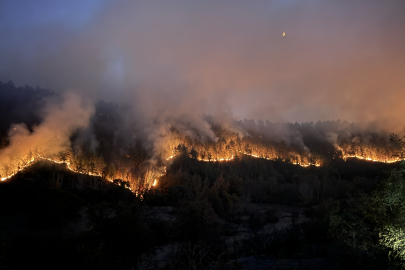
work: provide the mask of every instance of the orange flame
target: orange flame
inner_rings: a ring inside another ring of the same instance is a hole
[[[0,178],[1,182],[11,178],[17,174],[17,173],[22,171],[33,164],[36,161],[41,160],[45,160],[59,164],[66,164],[67,169],[75,173],[87,175],[91,176],[102,177],[101,173],[83,172],[84,171],[75,170],[69,162],[55,159],[48,158],[40,155],[36,155],[38,156],[34,157],[30,160],[23,166],[18,169],[9,175],[4,177]],[[156,178],[152,186],[155,187],[158,182]],[[113,179],[112,179],[106,177],[105,179],[113,183]],[[165,173],[160,175],[161,176],[165,175],[166,172],[166,167],[164,167],[164,171]],[[125,187],[132,191],[131,187],[127,186]],[[135,192],[136,196],[138,196],[138,192]],[[151,187],[147,187],[148,190]]]
[[[356,155],[345,155],[344,154],[343,159],[352,158],[356,158],[369,161],[385,163],[394,163],[402,160],[404,160],[397,157],[393,158],[388,158],[380,159],[368,157],[364,157]],[[200,161],[207,162],[213,162],[217,161],[221,162],[235,160],[233,154],[231,158],[214,158],[210,160],[205,158],[206,159],[196,158]],[[292,162],[292,164],[302,166],[300,167],[305,167],[314,166],[319,167],[322,165],[318,162],[312,163],[308,163]],[[274,160],[274,159],[262,156],[257,155],[252,153],[252,154],[238,150],[236,150],[240,153],[246,155],[251,156],[255,158],[260,158],[268,160]],[[173,155],[169,156],[166,160],[170,160],[177,156],[173,150]]]

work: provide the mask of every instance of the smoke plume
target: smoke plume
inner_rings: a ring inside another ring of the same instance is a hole
[[[246,130],[242,129],[231,120],[260,119],[276,122],[311,122],[342,119],[350,122],[367,121],[378,121],[385,131],[397,132],[404,127],[403,101],[405,97],[405,60],[405,15],[405,2],[397,0],[389,1],[360,0],[356,1],[302,1],[286,0],[258,1],[192,1],[176,0],[168,2],[138,1],[57,1],[41,0],[34,3],[5,0],[0,3],[0,80],[45,87],[59,92],[77,88],[81,95],[90,98],[96,104],[99,100],[130,105],[131,110],[115,130],[116,141],[133,141],[134,135],[144,138],[147,149],[158,149],[164,142],[164,137],[174,125],[182,135],[198,134],[208,140],[214,140],[215,136],[203,115],[210,115],[228,129],[246,135]],[[277,137],[306,147],[301,135],[292,130],[284,130]],[[335,140],[336,135],[329,133],[326,140]],[[229,111],[233,117],[226,116]]]
[[[94,108],[90,103],[83,101],[81,97],[77,94],[72,92],[68,92],[63,96],[62,100],[48,100],[48,105],[43,109],[44,118],[40,125],[34,127],[32,132],[29,131],[24,123],[15,124],[10,127],[9,134],[10,143],[8,147],[1,149],[0,154],[0,164],[4,165],[20,161],[30,155],[30,152],[37,152],[48,157],[58,154],[63,151],[69,150],[71,146],[70,136],[77,130],[87,128],[91,117],[94,112]]]

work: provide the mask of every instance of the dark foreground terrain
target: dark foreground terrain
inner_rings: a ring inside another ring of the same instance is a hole
[[[240,161],[224,163],[214,162],[206,163],[180,156],[167,169],[168,174],[162,177],[158,187],[144,194],[143,199],[135,196],[123,186],[115,185],[100,178],[73,174],[62,165],[56,165],[45,161],[37,163],[7,181],[0,183],[0,269],[22,269],[26,268],[57,269],[402,269],[404,248],[401,244],[402,234],[389,234],[388,228],[401,228],[404,224],[404,197],[403,168],[397,164],[390,165],[353,160],[338,160],[324,167],[302,168],[296,165],[243,157]]]

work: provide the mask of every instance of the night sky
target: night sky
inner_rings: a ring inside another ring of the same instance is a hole
[[[395,125],[404,125],[405,71],[405,1],[346,0],[326,1],[316,0],[234,1],[75,1],[31,1],[1,0],[0,5],[0,81],[12,80],[17,85],[39,86],[61,92],[74,90],[85,98],[132,104],[136,115],[152,119],[158,116],[176,117],[188,114],[232,115],[238,119],[250,118],[297,122],[339,119],[353,121],[388,120]]]

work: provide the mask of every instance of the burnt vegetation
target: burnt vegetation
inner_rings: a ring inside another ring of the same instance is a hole
[[[71,148],[60,156],[85,173],[102,171],[100,176],[73,173],[65,164],[57,164],[45,160],[37,162],[0,184],[0,265],[2,269],[21,269],[28,266],[58,269],[291,269],[403,269],[405,256],[404,231],[405,219],[405,166],[400,163],[384,163],[344,157],[344,156],[403,157],[403,144],[400,138],[383,133],[372,132],[370,123],[350,123],[339,121],[297,124],[290,124],[243,121],[234,124],[247,131],[249,135],[242,137],[235,132],[222,130],[211,117],[206,117],[217,137],[213,139],[183,136],[174,127],[168,138],[168,146],[158,155],[152,153],[146,141],[147,135],[136,123],[130,126],[123,116],[130,114],[131,107],[102,102],[98,102],[91,124],[92,133],[80,129],[71,136]],[[10,82],[0,84],[1,131],[2,149],[8,146],[7,130],[12,123],[25,122],[30,130],[41,122],[41,115],[32,113],[40,110],[42,100],[57,95],[51,91],[27,87],[17,88]],[[146,188],[144,184],[155,177],[159,179],[158,185]],[[153,157],[159,173],[157,177],[148,160]],[[281,141],[278,133],[288,134]],[[229,161],[223,162],[219,159],[231,157]],[[165,158],[174,155],[168,162]]]

